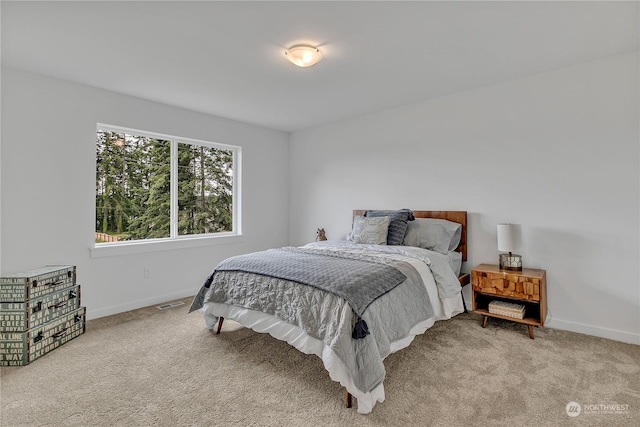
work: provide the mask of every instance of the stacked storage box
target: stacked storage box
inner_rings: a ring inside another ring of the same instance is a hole
[[[81,307],[80,286],[76,284],[76,266],[48,266],[41,268],[0,278],[0,366],[19,366],[26,365],[85,332],[86,307]]]

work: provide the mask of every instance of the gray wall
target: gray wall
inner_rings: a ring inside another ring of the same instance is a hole
[[[0,272],[9,273],[50,264],[66,263],[78,265],[78,276],[90,319],[193,294],[215,263],[231,255],[314,240],[316,227],[325,227],[329,239],[343,238],[349,230],[352,208],[398,208],[464,210],[469,212],[469,258],[465,270],[481,262],[496,263],[496,223],[507,222],[522,223],[524,245],[522,252],[526,266],[548,270],[550,326],[640,344],[639,227],[640,209],[638,103],[638,53],[634,52],[435,99],[298,132],[291,135],[11,69],[2,68],[2,96]],[[94,137],[96,122],[243,146],[242,237],[195,242],[167,249],[92,258],[95,164]],[[150,268],[153,277],[144,279],[143,268]]]
[[[228,256],[288,244],[288,135],[284,133],[49,78],[3,67],[2,76],[1,237],[1,273],[13,273],[50,264],[72,264],[78,267],[78,282],[82,287],[82,299],[88,310],[88,317],[93,318],[195,294],[205,277],[217,262]],[[113,254],[99,258],[91,257],[90,248],[93,244],[95,199],[95,135],[97,122],[189,138],[242,146],[242,237],[200,240]],[[144,279],[144,267],[149,269],[152,277]]]
[[[378,209],[467,210],[469,214],[469,259],[466,270],[481,262],[497,263],[496,223],[509,222],[523,224],[523,260],[526,267],[547,269],[549,326],[627,341],[640,343],[639,208],[638,52],[634,52],[410,105],[293,133],[290,142],[290,236],[292,245],[311,240],[316,227],[325,227],[329,239],[344,238],[350,227],[352,209]]]

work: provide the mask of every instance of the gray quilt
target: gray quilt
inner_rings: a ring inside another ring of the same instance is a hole
[[[237,256],[224,260],[215,268],[214,272],[225,271],[241,271],[260,274],[301,283],[321,289],[346,299],[356,314],[361,316],[369,305],[382,295],[386,293],[405,280],[406,276],[398,269],[391,265],[346,256],[342,253],[325,252],[306,248],[285,247]]]
[[[392,265],[406,276],[405,280],[371,303],[362,314],[362,318],[370,327],[371,334],[362,339],[352,339],[351,332],[357,318],[346,299],[325,290],[282,278],[241,271],[219,271],[211,276],[210,286],[201,288],[192,305],[190,311],[198,309],[208,302],[239,306],[269,314],[286,322],[297,326],[306,333],[328,345],[349,371],[358,390],[371,391],[383,381],[385,376],[384,359],[390,352],[390,343],[407,336],[413,326],[434,316],[426,288],[420,276],[411,264],[371,254],[346,252],[340,256],[381,264]],[[311,249],[320,252],[324,249]]]

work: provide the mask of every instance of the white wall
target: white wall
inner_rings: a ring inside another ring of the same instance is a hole
[[[522,251],[525,267],[547,269],[548,303],[551,319],[547,326],[592,334],[640,344],[639,227],[639,136],[638,53],[634,52],[461,93],[293,133],[290,142],[290,243],[299,244],[311,240],[317,227],[325,227],[328,238],[343,238],[349,229],[352,209],[407,208],[431,210],[467,210],[469,214],[469,258],[465,270],[478,263],[497,263],[496,224],[504,222],[522,223],[524,245]]]
[[[314,240],[316,227],[325,227],[329,238],[343,238],[350,226],[352,208],[398,208],[464,210],[469,212],[469,259],[466,270],[481,262],[496,262],[495,224],[507,221],[523,224],[525,265],[547,269],[551,320],[547,325],[640,344],[639,225],[640,211],[638,103],[638,53],[609,58],[294,133],[291,137],[279,132],[10,69],[2,68],[2,141],[0,162],[1,273],[10,273],[49,264],[75,263],[90,318],[101,316],[193,294],[215,263],[229,255]],[[90,258],[94,212],[94,143],[96,122],[243,146],[243,237],[235,243],[123,256]],[[143,267],[151,268],[152,279],[143,279]]]
[[[78,283],[82,285],[82,303],[87,306],[89,319],[195,294],[214,264],[228,256],[288,244],[288,134],[190,111],[3,67],[1,78],[2,89],[1,224],[1,273],[13,273],[50,264],[77,264]],[[95,135],[97,122],[172,135],[241,146],[243,151],[242,178],[242,237],[231,243],[91,259],[89,249],[93,242],[95,198]],[[144,279],[143,267],[150,268],[152,278]]]

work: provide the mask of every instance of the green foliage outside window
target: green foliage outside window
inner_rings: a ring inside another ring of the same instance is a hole
[[[177,235],[191,235],[233,231],[233,151],[201,145],[189,144],[106,130],[98,130],[96,140],[96,233],[114,236],[119,240],[139,240],[171,237],[171,144],[177,144],[177,181]],[[102,235],[96,234],[97,242]]]

